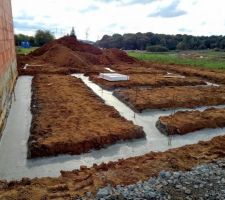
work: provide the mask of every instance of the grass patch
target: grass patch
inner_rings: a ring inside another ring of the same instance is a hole
[[[225,52],[205,51],[184,51],[178,52],[158,53],[152,53],[136,51],[132,51],[128,52],[129,55],[136,58],[140,60],[150,61],[157,62],[165,64],[170,64],[187,65],[191,66],[207,68],[212,69],[220,69],[225,70]]]
[[[24,48],[20,47],[16,47],[16,52],[17,54],[21,54],[26,55],[37,49],[38,47]]]

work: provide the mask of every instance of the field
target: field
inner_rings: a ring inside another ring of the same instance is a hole
[[[177,52],[173,51],[164,53],[152,53],[137,51],[129,51],[128,54],[129,55],[136,58],[140,60],[147,61],[157,62],[165,64],[172,64],[183,65],[196,66],[211,69],[220,69],[225,70],[225,52],[220,52],[209,50],[205,51],[183,51]]]
[[[16,47],[16,53],[19,54],[26,55],[37,49],[38,47],[24,48],[20,47]]]

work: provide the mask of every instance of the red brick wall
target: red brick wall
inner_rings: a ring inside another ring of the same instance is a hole
[[[7,70],[11,64],[15,59],[16,56],[15,53],[14,39],[13,26],[12,14],[11,5],[11,0],[0,0],[0,76],[4,75],[4,74]]]
[[[9,110],[9,108],[11,96],[17,75],[16,62],[16,58],[14,42],[13,24],[12,15],[11,4],[11,0],[0,0],[0,138],[1,136],[1,131],[3,126],[4,128],[5,119]]]

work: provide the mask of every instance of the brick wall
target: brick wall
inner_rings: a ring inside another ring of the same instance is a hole
[[[12,17],[11,0],[0,0],[0,131],[7,113],[7,110],[9,103],[12,91],[16,78],[17,74],[16,65],[16,56],[14,43],[13,22]]]

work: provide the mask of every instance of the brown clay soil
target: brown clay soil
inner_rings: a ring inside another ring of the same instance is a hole
[[[108,81],[101,78],[97,75],[94,75],[90,76],[90,80],[94,82],[102,87],[106,89],[127,88],[131,88],[136,86],[140,87],[152,87],[173,86],[192,86],[201,85],[205,85],[207,84],[203,81],[197,78],[189,77],[188,78],[180,76],[175,74],[171,75],[155,74],[130,74],[129,76],[129,80],[127,81]]]
[[[32,87],[32,102],[31,109],[33,116],[31,129],[31,133],[28,144],[29,148],[29,157],[31,158],[45,156],[49,156],[66,153],[71,154],[79,154],[90,151],[92,149],[99,149],[105,146],[116,142],[120,140],[139,138],[146,137],[141,127],[134,125],[132,122],[125,119],[112,107],[105,105],[103,101],[98,97],[79,79],[71,76],[59,75],[36,75],[33,80]]]
[[[203,111],[181,111],[177,112],[173,115],[160,117],[156,124],[157,127],[163,134],[170,135],[178,134],[181,135],[203,129],[208,128],[220,128],[225,127],[225,109],[222,109],[210,108]]]
[[[61,176],[57,178],[47,178],[24,179],[18,182],[14,181],[12,182],[0,181],[0,199],[30,199],[34,200],[47,199],[54,199],[58,198],[65,199],[70,199],[75,196],[84,194],[86,192],[95,192],[100,187],[110,184],[114,186],[119,184],[126,185],[135,183],[138,181],[142,181],[146,180],[150,177],[157,176],[162,170],[171,171],[177,171],[179,170],[186,171],[197,165],[225,157],[225,136],[218,136],[210,141],[204,142],[200,142],[197,144],[189,145],[179,148],[173,149],[163,152],[151,152],[145,155],[137,157],[129,158],[125,160],[120,160],[117,162],[111,162],[107,164],[93,165],[93,167],[89,168],[82,166],[80,170],[76,170],[69,172],[61,172]]]
[[[194,87],[174,87],[152,88],[142,88],[130,89],[118,90],[114,92],[114,95],[133,109],[140,112],[146,109],[158,109],[177,108],[179,107],[192,108],[200,106],[205,106],[225,104],[225,87],[199,86]]]
[[[65,37],[55,40],[49,43],[34,51],[28,55],[24,56],[18,55],[17,59],[18,63],[18,70],[20,74],[24,75],[33,75],[43,73],[54,73],[65,74],[74,73],[99,72],[105,71],[104,68],[107,64],[108,65],[123,63],[137,63],[136,59],[130,57],[123,51],[116,49],[106,49],[102,50],[92,45],[83,43],[79,41],[74,37],[65,36]],[[26,69],[23,68],[25,64],[35,65],[34,66],[30,66]],[[45,65],[41,66],[37,67],[37,65]]]

